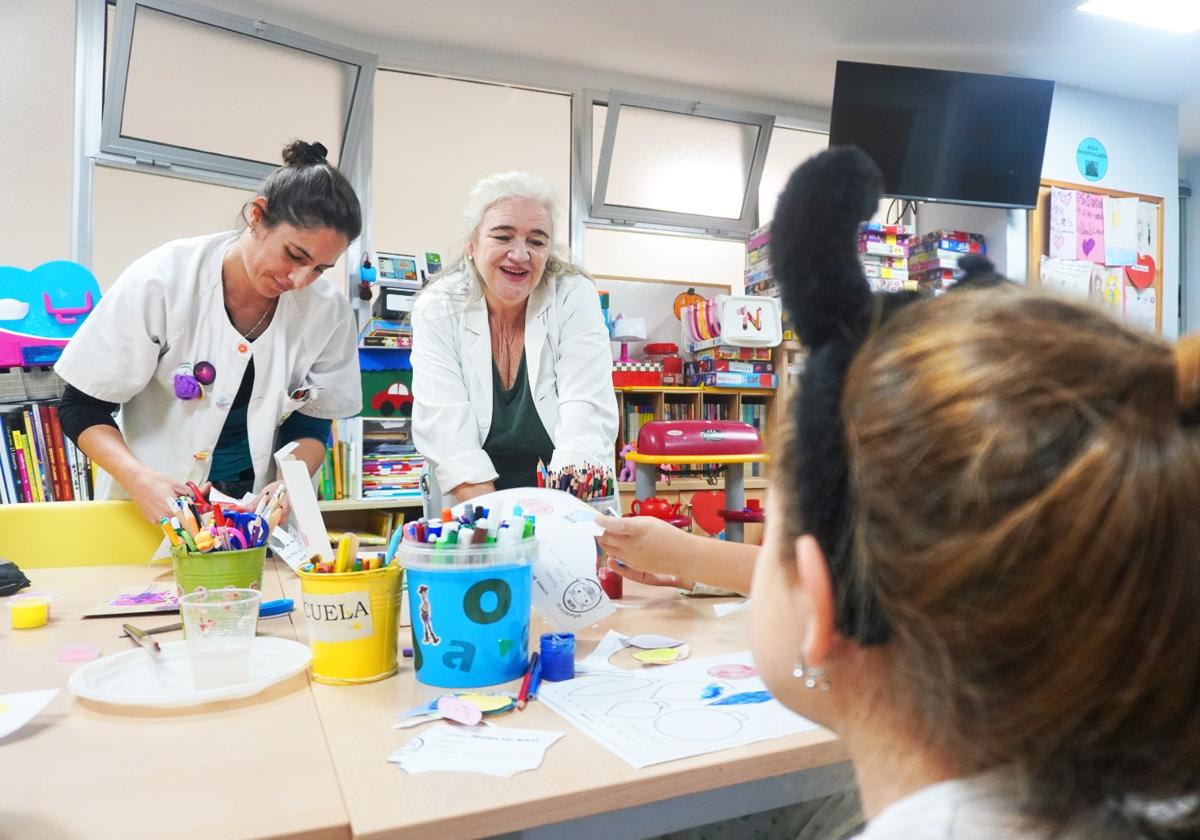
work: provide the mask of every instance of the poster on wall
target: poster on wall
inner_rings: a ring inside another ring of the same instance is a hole
[[[1141,255],[1156,256],[1158,247],[1158,221],[1157,206],[1149,203],[1139,202],[1137,213],[1137,253]]]
[[[1077,212],[1076,217],[1076,239],[1077,247],[1075,259],[1084,260],[1103,265],[1105,258],[1105,227],[1104,196],[1092,193],[1079,191],[1076,195]]]
[[[1077,211],[1076,207],[1077,191],[1052,186],[1050,198],[1050,230],[1049,257],[1056,259],[1075,260],[1078,248],[1076,232],[1077,228],[1076,219]]]
[[[1056,259],[1042,255],[1040,266],[1040,282],[1047,289],[1073,298],[1086,300],[1090,298],[1091,288],[1092,266],[1090,262],[1067,259]]]
[[[1077,166],[1081,175],[1089,181],[1099,181],[1106,175],[1109,162],[1107,152],[1103,144],[1096,138],[1089,137],[1083,139],[1077,147]]]
[[[1152,333],[1156,331],[1156,290],[1153,285],[1140,289],[1127,280],[1123,290],[1123,313],[1125,321],[1131,325]]]
[[[1139,201],[1136,197],[1122,198],[1103,196],[1104,216],[1104,264],[1111,266],[1131,265],[1136,261],[1138,242],[1137,238]]]
[[[1091,278],[1091,297],[1092,301],[1106,310],[1114,317],[1120,320],[1123,316],[1123,303],[1125,280],[1123,268],[1118,266],[1093,266]]]

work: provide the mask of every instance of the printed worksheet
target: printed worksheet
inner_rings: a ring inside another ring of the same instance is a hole
[[[789,711],[767,693],[748,650],[738,653],[685,661],[677,664],[633,670],[598,670],[558,683],[542,682],[537,698],[609,750],[637,768],[815,729],[818,725]]]

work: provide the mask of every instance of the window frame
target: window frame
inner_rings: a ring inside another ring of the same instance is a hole
[[[117,156],[158,167],[177,167],[260,182],[276,165],[218,153],[184,148],[164,143],[120,136],[136,14],[139,7],[175,16],[191,23],[220,29],[343,63],[357,69],[353,92],[348,109],[339,156],[340,168],[357,157],[363,136],[365,119],[372,100],[372,87],[377,64],[377,56],[312,37],[265,22],[176,0],[118,0],[111,61],[103,103],[99,150],[101,154]]]
[[[776,116],[691,102],[614,90],[609,92],[606,103],[608,111],[594,186],[590,198],[590,218],[624,224],[643,224],[702,232],[709,235],[744,238],[754,229],[756,220],[758,189]],[[738,217],[717,217],[611,204],[607,203],[607,188],[611,171],[613,150],[622,107],[626,106],[753,126],[759,129],[751,164],[745,184],[741,211]],[[591,105],[601,103],[596,95],[590,92],[582,104],[582,117],[588,127],[587,136],[579,138],[580,149],[589,153],[579,161],[590,182],[591,152]]]

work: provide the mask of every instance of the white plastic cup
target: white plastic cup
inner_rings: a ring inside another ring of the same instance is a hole
[[[261,597],[259,590],[230,588],[192,592],[181,596],[179,601],[195,689],[212,689],[245,682],[250,679],[250,656],[256,630]]]

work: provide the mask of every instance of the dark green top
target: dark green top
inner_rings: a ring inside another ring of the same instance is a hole
[[[495,484],[497,490],[537,486],[536,468],[539,459],[548,466],[553,450],[553,443],[538,415],[529,384],[525,353],[523,351],[513,387],[505,391],[497,366],[493,363],[493,410],[490,431],[483,445],[498,474]]]

